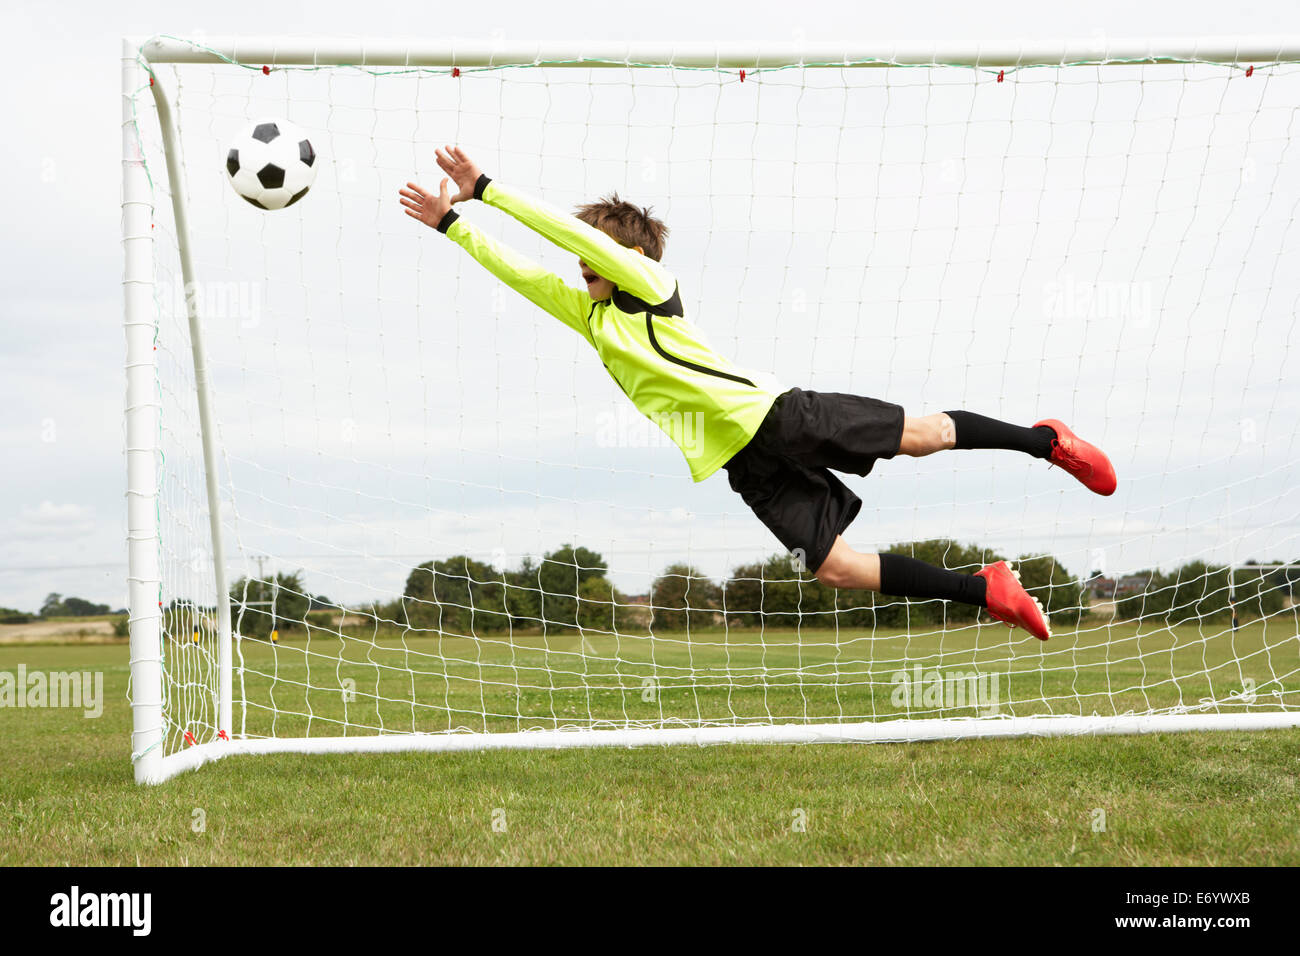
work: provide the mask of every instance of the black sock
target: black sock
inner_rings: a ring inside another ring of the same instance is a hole
[[[984,578],[952,571],[925,563],[917,559],[897,554],[881,553],[880,558],[881,593],[887,596],[921,598],[939,598],[987,608],[986,592],[988,584]]]
[[[1046,425],[1035,428],[1018,426],[966,411],[947,411],[947,415],[951,418],[955,426],[955,449],[979,449],[994,448],[1020,451],[1038,458],[1050,459],[1052,441],[1056,436],[1055,431]]]

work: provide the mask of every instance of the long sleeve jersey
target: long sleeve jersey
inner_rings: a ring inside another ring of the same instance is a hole
[[[597,351],[605,368],[640,412],[667,433],[686,458],[694,481],[701,481],[713,474],[752,439],[775,399],[777,390],[754,374],[738,368],[711,349],[698,329],[686,318],[677,282],[660,263],[621,245],[609,235],[561,211],[481,175],[474,196],[512,216],[559,247],[581,258],[593,271],[616,287],[610,299],[595,302],[586,291],[569,286],[558,276],[483,233],[453,211],[437,227],[498,278],[581,335]]]

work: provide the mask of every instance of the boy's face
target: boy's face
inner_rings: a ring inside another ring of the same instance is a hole
[[[580,258],[578,263],[589,295],[595,301],[603,301],[611,298],[615,287],[613,282],[598,275]],[[643,248],[639,246],[632,246],[627,247],[639,254],[644,254]]]
[[[601,301],[611,298],[614,290],[614,285],[611,281],[597,275],[583,260],[579,258],[579,267],[588,292],[593,301]]]

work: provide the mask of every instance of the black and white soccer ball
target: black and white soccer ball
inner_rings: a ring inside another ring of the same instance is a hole
[[[226,169],[231,185],[240,196],[253,205],[266,210],[280,209],[295,204],[309,191],[316,174],[317,156],[310,141],[301,129],[282,119],[262,119],[251,124],[234,139],[226,155]]]

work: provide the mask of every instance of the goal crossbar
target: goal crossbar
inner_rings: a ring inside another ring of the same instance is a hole
[[[212,37],[197,41],[161,36],[133,39],[143,58],[152,63],[202,64],[237,63],[252,66],[460,67],[502,67],[522,65],[576,68],[654,66],[702,69],[775,69],[791,67],[831,67],[957,66],[1011,68],[1113,63],[1142,64],[1202,63],[1255,65],[1300,60],[1300,35],[1130,39],[1092,37],[1059,41],[1026,41],[1022,44],[960,45],[840,45],[822,42],[744,43],[702,43],[659,41],[575,43],[517,43],[451,40],[326,38],[300,41],[254,37]]]

